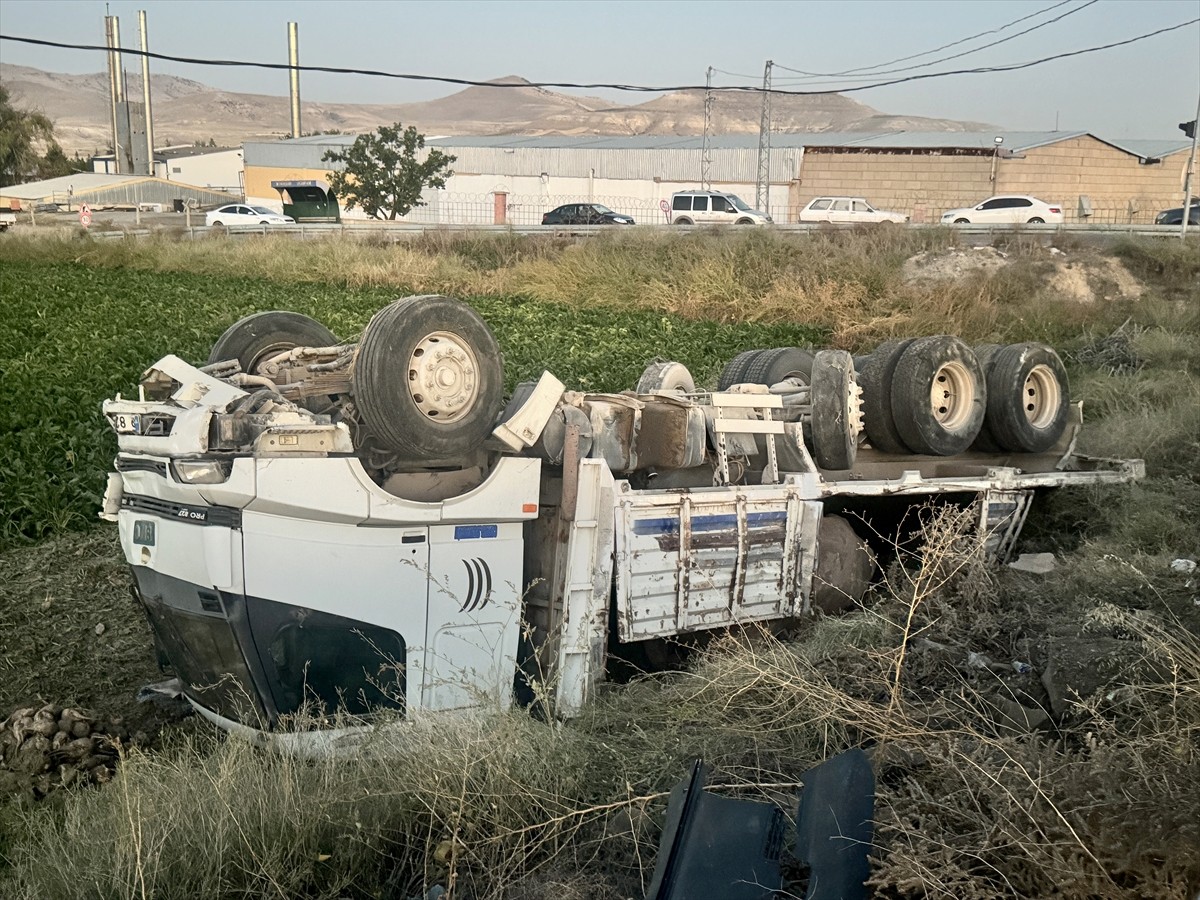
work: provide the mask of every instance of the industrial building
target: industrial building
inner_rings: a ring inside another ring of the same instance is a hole
[[[78,172],[70,175],[0,188],[0,209],[26,209],[43,204],[56,204],[65,209],[76,209],[85,203],[94,208],[117,207],[157,206],[170,211],[177,201],[191,201],[194,207],[213,206],[239,199],[231,194],[142,175],[125,175]]]
[[[154,175],[163,179],[188,185],[240,195],[242,191],[243,152],[240,147],[198,147],[190,144],[164,147],[154,150]],[[117,174],[117,164],[115,156],[110,153],[91,157],[92,171],[107,174]]]
[[[1190,142],[1185,139],[1160,141],[1110,140],[1086,132],[928,133],[870,133],[772,134],[767,210],[777,222],[795,222],[798,211],[817,195],[863,196],[877,206],[906,213],[916,222],[936,222],[944,209],[974,204],[997,193],[1029,194],[1063,205],[1068,222],[1149,223],[1158,210],[1179,204]],[[597,201],[646,223],[665,220],[660,204],[676,191],[699,187],[704,149],[701,137],[651,136],[480,136],[431,138],[426,144],[457,157],[445,189],[425,192],[426,206],[413,210],[405,220],[432,223],[537,224],[543,213],[566,202]],[[326,180],[334,164],[321,160],[327,150],[345,150],[355,135],[319,135],[298,139],[244,144],[246,201],[279,207],[280,198],[271,181]],[[726,135],[711,138],[709,180],[713,189],[731,191],[754,205],[759,155],[756,135]]]

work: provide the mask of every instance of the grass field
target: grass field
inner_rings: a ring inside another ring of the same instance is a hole
[[[1047,249],[1014,243],[1006,267],[928,286],[906,282],[900,270],[912,253],[948,247],[944,231],[879,233],[620,236],[578,245],[528,239],[431,239],[399,247],[347,243],[0,241],[0,374],[7,390],[0,416],[0,503],[6,520],[0,598],[0,716],[39,697],[127,712],[131,688],[153,677],[149,634],[125,591],[111,528],[90,526],[115,445],[99,420],[99,400],[134,387],[140,370],[167,352],[203,361],[214,337],[242,314],[275,307],[309,312],[348,339],[390,298],[413,292],[463,293],[498,333],[510,385],[549,368],[575,388],[624,390],[655,355],[679,359],[706,381],[743,348],[818,341],[861,350],[892,334],[959,333],[972,342],[1049,339],[1063,350],[1088,420],[1081,450],[1146,459],[1150,476],[1140,485],[1057,494],[1036,506],[1022,549],[1056,551],[1060,568],[1043,579],[985,568],[955,520],[932,523],[929,550],[894,565],[860,612],[806,623],[784,639],[750,633],[721,640],[682,671],[609,688],[578,721],[557,726],[515,714],[420,723],[379,753],[354,762],[302,763],[217,737],[198,725],[170,730],[154,747],[129,750],[114,781],[98,790],[59,791],[39,803],[0,800],[0,895],[19,897],[410,897],[441,883],[457,898],[603,900],[642,895],[652,873],[665,795],[696,755],[704,756],[727,791],[791,805],[791,787],[807,767],[850,745],[869,748],[880,780],[872,883],[877,897],[1194,898],[1200,886],[1200,614],[1196,585],[1167,566],[1200,550],[1200,243],[1124,243],[1113,250],[1146,289],[1141,298],[1069,304],[1047,285]],[[1001,700],[1045,701],[1037,674],[1052,669],[1077,690],[1064,713],[1033,733],[1004,725]],[[1034,665],[1024,677],[966,665],[968,651]],[[1095,253],[1063,247],[1083,267]]]

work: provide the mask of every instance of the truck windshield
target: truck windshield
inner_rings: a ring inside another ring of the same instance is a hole
[[[750,211],[751,209],[741,198],[736,195],[728,194],[724,196],[738,209],[744,211]]]

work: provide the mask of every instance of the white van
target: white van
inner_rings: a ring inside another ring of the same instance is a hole
[[[711,224],[765,225],[773,222],[770,216],[751,207],[735,194],[717,191],[697,191],[676,192],[672,196],[670,215],[672,225]]]

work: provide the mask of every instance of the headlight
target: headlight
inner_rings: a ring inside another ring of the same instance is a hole
[[[214,484],[226,482],[231,474],[232,464],[231,460],[225,460],[205,459],[207,460],[176,460],[171,463],[171,468],[177,482],[187,484]]]

